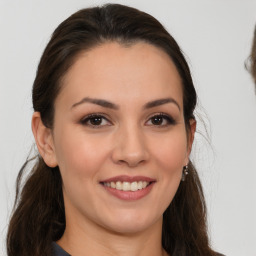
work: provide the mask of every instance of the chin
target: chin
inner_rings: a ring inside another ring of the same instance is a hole
[[[145,215],[141,217],[137,215],[133,215],[125,214],[127,215],[122,215],[122,218],[115,218],[115,219],[111,221],[112,225],[107,225],[108,227],[107,228],[111,230],[115,233],[124,234],[132,234],[139,233],[151,228],[159,222],[160,227],[162,227],[162,215],[158,218],[151,216],[145,216]]]
[[[129,225],[124,224],[120,225],[118,225],[112,226],[111,228],[107,228],[113,232],[113,233],[125,235],[130,235],[140,233],[146,230],[147,230],[148,226],[146,225],[138,225],[140,226],[134,225]]]

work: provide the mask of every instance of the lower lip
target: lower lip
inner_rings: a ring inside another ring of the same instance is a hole
[[[118,198],[122,200],[132,201],[141,199],[142,198],[149,194],[152,188],[155,183],[156,182],[152,182],[145,188],[140,190],[134,191],[124,191],[115,189],[110,187],[104,186],[103,186],[109,193]]]

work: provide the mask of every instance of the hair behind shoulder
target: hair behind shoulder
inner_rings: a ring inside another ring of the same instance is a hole
[[[188,65],[178,45],[174,39],[156,19],[150,15],[133,8],[117,4],[108,4],[101,7],[97,7],[80,10],[61,23],[54,32],[41,58],[34,83],[32,96],[34,111],[40,112],[44,125],[49,128],[53,128],[54,118],[54,102],[61,89],[61,82],[67,71],[71,67],[79,53],[87,51],[96,46],[108,41],[115,41],[127,45],[140,41],[144,41],[161,49],[169,55],[176,67],[182,80],[184,117],[187,130],[189,130],[189,121],[194,118],[194,111],[197,101],[197,97]],[[51,243],[61,237],[65,228],[65,217],[61,176],[58,168],[49,168],[39,155],[37,161],[28,178],[22,188],[22,177],[28,161],[22,168],[17,179],[17,187],[15,208],[10,222],[7,239],[7,246],[8,256],[42,256],[51,255]],[[162,243],[167,252],[173,256],[191,255],[202,256],[210,256],[217,255],[210,248],[207,232],[205,202],[201,184],[194,166],[190,162],[189,167],[190,175],[180,185],[174,199],[164,214]]]
[[[57,240],[63,235],[65,227],[65,217],[61,177],[58,168],[51,168],[46,165],[41,157],[39,156],[26,161],[19,172],[16,183],[16,196],[13,215],[9,224],[7,239],[7,251],[8,255],[51,255],[51,247],[48,245]],[[22,179],[25,170],[29,162],[35,160],[36,162],[25,182],[24,187],[22,184]]]

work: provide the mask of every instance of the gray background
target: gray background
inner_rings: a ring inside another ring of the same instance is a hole
[[[205,121],[211,141],[210,145],[204,137],[207,136],[203,123],[199,121],[199,131],[196,136],[196,143],[193,151],[192,158],[198,167],[205,191],[209,213],[209,231],[213,247],[224,254],[234,256],[256,256],[256,173],[256,96],[254,92],[252,79],[244,68],[244,63],[249,54],[250,50],[254,26],[256,22],[256,1],[246,0],[147,0],[125,0],[123,1],[111,1],[130,5],[150,13],[161,21],[178,42],[185,53],[189,62],[200,101],[197,111]],[[4,255],[4,240],[14,197],[15,178],[33,143],[33,139],[30,127],[30,122],[32,113],[31,98],[31,88],[40,56],[53,31],[58,24],[78,9],[106,2],[107,1],[72,0],[56,0],[22,1],[0,0],[0,125],[0,255]]]

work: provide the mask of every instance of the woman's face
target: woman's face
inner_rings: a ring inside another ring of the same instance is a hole
[[[186,133],[183,115],[183,100],[181,79],[174,65],[167,54],[154,46],[144,43],[137,43],[130,46],[124,46],[114,42],[104,44],[80,55],[65,77],[62,85],[62,89],[55,102],[55,114],[53,134],[53,140],[54,156],[59,167],[63,181],[63,188],[67,225],[75,221],[81,226],[95,225],[115,232],[130,233],[144,230],[157,223],[161,224],[163,213],[172,200],[180,183],[183,166],[187,164],[193,136],[189,139]]]

